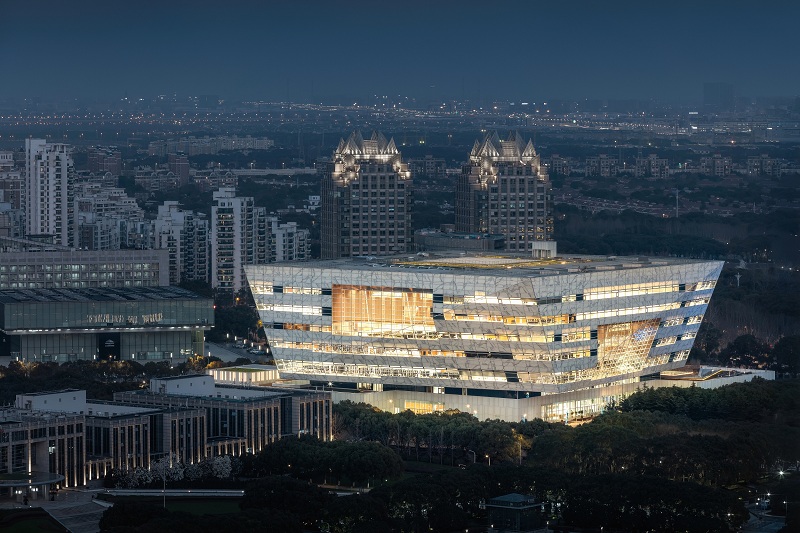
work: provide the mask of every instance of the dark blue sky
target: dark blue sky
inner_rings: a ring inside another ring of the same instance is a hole
[[[800,19],[800,1],[654,1],[650,2],[495,0],[361,1],[228,1],[4,0],[0,6],[0,98],[67,96],[108,99],[166,94],[218,94],[228,99],[255,98],[305,101],[342,95],[356,99],[372,94],[404,94],[428,100],[441,97],[528,100],[563,98],[656,98],[681,101],[700,101],[703,81],[732,81],[738,94],[753,96],[800,95],[797,24]]]

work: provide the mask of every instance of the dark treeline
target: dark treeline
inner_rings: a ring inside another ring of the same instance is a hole
[[[732,532],[747,519],[747,512],[735,494],[694,483],[669,481],[656,478],[606,474],[594,476],[570,474],[548,468],[505,466],[474,465],[466,469],[450,468],[432,473],[416,475],[379,486],[367,494],[336,496],[312,483],[286,476],[271,476],[249,481],[240,504],[242,512],[222,517],[200,517],[160,510],[160,503],[118,503],[104,514],[100,529],[113,532],[140,531],[246,531],[257,517],[281,531],[327,531],[337,533],[355,533],[379,531],[401,533],[464,531],[486,527],[486,515],[482,504],[491,497],[512,492],[534,494],[545,503],[542,520],[550,520],[553,529],[564,523],[574,527],[598,528],[601,523],[605,531],[646,532]]]
[[[382,481],[398,477],[403,472],[403,463],[399,455],[389,448],[376,442],[350,442],[344,441],[322,442],[312,437],[305,436],[298,438],[285,438],[267,447],[257,455],[246,456],[242,458],[242,476],[256,478],[274,475],[290,475],[299,479],[308,479],[319,483],[364,485],[376,481]]]
[[[535,421],[520,423],[480,421],[468,414],[453,412],[424,415],[384,413],[364,404],[344,402],[335,408],[338,441],[325,443],[308,436],[283,439],[254,456],[243,457],[229,475],[247,485],[239,514],[207,519],[159,510],[148,514],[128,503],[108,510],[101,525],[105,531],[130,531],[131,523],[151,531],[232,531],[246,529],[257,519],[280,525],[280,531],[383,532],[446,532],[485,527],[487,518],[483,504],[490,498],[513,492],[533,495],[544,504],[542,520],[549,520],[551,528],[578,527],[620,532],[733,532],[749,519],[745,502],[755,495],[747,490],[771,490],[790,502],[800,498],[798,483],[777,480],[777,471],[788,470],[800,462],[799,381],[768,382],[759,380],[710,390],[696,388],[644,389],[589,423],[574,427]],[[436,465],[431,473],[404,474],[400,454],[408,459],[455,465],[463,461],[462,468]],[[367,494],[337,497],[317,485],[327,483],[375,487]],[[490,468],[484,455],[493,457]]]

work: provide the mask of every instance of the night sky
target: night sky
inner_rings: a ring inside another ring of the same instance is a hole
[[[740,96],[792,96],[800,94],[800,44],[796,36],[800,1],[667,1],[653,2],[449,0],[403,1],[228,1],[2,0],[0,8],[0,99],[76,97],[110,100],[128,96],[132,98],[176,93],[180,96],[216,94],[225,98],[306,101],[358,100],[374,94],[411,96],[422,99],[505,99],[526,101],[592,98],[656,98],[668,101],[693,102],[701,100],[703,81],[732,82]]]

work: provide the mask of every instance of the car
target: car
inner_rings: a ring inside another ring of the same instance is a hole
[[[248,351],[248,353],[253,354],[262,354],[263,352],[258,348],[253,348]]]
[[[240,349],[244,349],[246,348],[245,344],[239,343],[234,345],[234,348]]]

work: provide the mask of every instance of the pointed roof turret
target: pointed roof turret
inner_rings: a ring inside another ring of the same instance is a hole
[[[481,145],[479,141],[475,140],[473,147],[470,153],[471,157],[480,155],[479,154],[479,153]]]
[[[385,151],[387,144],[387,140],[385,136],[381,132],[377,131],[373,131],[371,136],[371,140],[376,142],[379,152]]]
[[[478,154],[483,157],[489,157],[491,158],[499,156],[499,152],[496,146],[500,144],[500,141],[495,131],[494,135],[487,135],[487,136]]]
[[[524,160],[524,158],[531,158],[537,156],[532,140],[529,139],[527,144],[522,152],[521,156]]]

